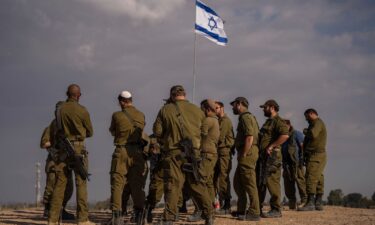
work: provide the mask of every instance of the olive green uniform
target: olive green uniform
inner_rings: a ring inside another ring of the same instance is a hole
[[[281,169],[282,161],[281,146],[275,146],[271,155],[273,159],[273,167],[276,169],[270,173],[267,177],[266,182],[266,186],[269,191],[271,196],[270,203],[271,208],[276,210],[281,211],[281,185],[280,187]],[[266,149],[270,144],[274,142],[278,139],[280,135],[288,135],[289,133],[288,128],[282,118],[277,115],[275,117],[267,119],[260,131],[260,140],[259,145],[260,153],[263,157],[266,153]],[[266,188],[258,188],[260,204],[264,202],[266,194]]]
[[[142,132],[145,125],[145,117],[143,113],[138,110],[133,106],[126,106],[123,110],[113,113],[112,118],[111,125],[109,129],[114,138],[114,144],[116,147],[112,156],[111,169],[110,168],[111,180],[111,207],[112,211],[122,211],[122,196],[125,185],[129,185],[131,196],[133,200],[135,210],[142,210],[144,206],[145,196],[144,188],[145,182],[144,176],[146,172],[144,155],[141,143],[142,139]]]
[[[237,211],[241,213],[245,213],[247,204],[247,194],[250,201],[249,209],[248,210],[250,215],[259,216],[260,213],[258,192],[256,180],[256,163],[258,159],[258,141],[259,127],[256,118],[250,112],[246,111],[239,115],[239,120],[237,128],[237,133],[235,141],[235,145],[238,152],[237,154],[243,154],[243,149],[245,144],[245,140],[247,136],[253,136],[253,141],[252,146],[245,157],[240,157],[238,160],[238,165],[235,172],[234,179],[234,189],[238,197],[237,206]]]
[[[48,156],[46,160],[45,170],[46,176],[46,184],[43,196],[43,204],[49,208],[49,207],[56,181],[55,167],[55,163],[49,153]],[[54,147],[54,136],[57,128],[56,127],[56,123],[54,119],[49,126],[44,129],[41,139],[40,147],[43,148],[43,146],[46,142],[50,142],[52,147],[53,145]],[[67,203],[70,199],[73,193],[73,180],[72,173],[71,170],[67,177],[67,184],[62,205],[64,209],[65,208]]]
[[[234,136],[232,123],[225,113],[223,117],[219,118],[220,134],[218,144],[218,160],[215,169],[214,184],[219,197],[219,201],[222,203],[225,201],[230,203],[231,195],[231,188],[230,179],[229,175],[232,167],[232,162],[231,149],[234,144]]]
[[[93,130],[89,114],[85,107],[81,106],[76,100],[70,98],[60,106],[60,111],[61,125],[65,135],[71,142],[77,155],[83,156],[83,163],[88,170],[88,161],[87,152],[84,143],[85,138],[93,136]],[[71,163],[68,158],[66,161],[60,162],[56,162],[55,166],[56,176],[56,182],[52,197],[48,221],[54,223],[58,221],[63,200],[65,195],[65,191],[69,177],[70,170],[67,165]],[[87,187],[87,180],[82,179],[80,175],[75,174],[76,193],[77,197],[77,220],[80,222],[88,221]]]
[[[287,141],[282,145],[283,151],[282,149],[283,167],[283,175],[285,195],[286,195],[289,201],[289,205],[291,206],[295,205],[296,201],[296,183],[300,196],[301,202],[306,202],[307,198],[306,188],[306,184],[304,176],[304,168],[300,158],[302,158],[301,154],[302,154],[301,150],[298,145],[303,144],[297,142],[296,132],[293,128],[289,132],[289,137]]]
[[[306,187],[308,195],[313,194],[311,195],[319,194],[324,195],[324,176],[323,172],[327,161],[326,151],[327,133],[325,125],[323,121],[319,117],[317,119],[311,122],[305,133],[304,146],[304,152],[306,156]]]
[[[202,210],[202,217],[206,219],[212,216],[212,208],[215,198],[215,191],[213,181],[214,170],[217,160],[217,145],[220,133],[218,118],[216,117],[208,117],[204,118],[202,125],[201,138],[202,136],[201,149],[200,155],[201,159],[199,166],[198,172],[201,178],[200,182],[197,182],[192,174],[187,174],[187,178],[192,199],[193,199],[195,204],[198,209]]]
[[[181,168],[185,160],[182,154],[182,149],[179,143],[182,139],[180,119],[182,120],[184,128],[183,127],[184,136],[191,138],[194,149],[200,149],[201,139],[201,128],[204,115],[201,109],[186,100],[178,100],[174,103],[170,103],[165,105],[161,108],[153,125],[153,132],[158,139],[160,139],[163,144],[163,165],[165,205],[163,220],[168,221],[175,221],[178,213],[178,209],[177,205],[180,197],[182,188],[185,180],[185,175]],[[181,114],[177,111],[175,104],[178,105],[180,111],[183,116],[177,116]]]

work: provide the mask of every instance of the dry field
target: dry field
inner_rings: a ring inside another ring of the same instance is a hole
[[[259,222],[244,222],[236,220],[228,216],[217,216],[215,220],[215,225],[243,225],[247,224],[252,225],[309,225],[307,224],[316,225],[375,225],[375,209],[360,209],[337,207],[325,207],[325,210],[321,212],[316,211],[312,212],[302,212],[290,211],[286,208],[283,212],[283,217],[278,219],[263,219]],[[29,225],[46,224],[46,220],[42,216],[42,209],[30,209],[26,210],[0,211],[0,224]],[[103,224],[110,218],[110,211],[92,211],[90,214],[90,220],[97,224]],[[204,223],[187,223],[186,218],[187,214],[180,214],[180,222],[175,224],[202,224]],[[154,222],[157,222],[160,218],[162,209],[157,209],[154,214],[155,218]],[[64,222],[63,225],[72,225],[76,223],[72,222]],[[126,224],[130,224],[128,215],[125,219]]]

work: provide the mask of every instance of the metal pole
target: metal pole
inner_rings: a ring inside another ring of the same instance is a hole
[[[36,207],[39,207],[39,203],[41,198],[41,194],[40,190],[41,186],[40,181],[41,175],[41,171],[40,169],[41,165],[38,161],[36,164],[36,186],[35,184],[36,192]]]
[[[196,34],[194,30],[194,56],[193,72],[193,92],[192,101],[194,104],[195,100],[196,84]]]

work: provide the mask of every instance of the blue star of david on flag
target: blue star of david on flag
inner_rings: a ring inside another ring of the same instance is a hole
[[[196,3],[196,15],[195,32],[200,34],[219,45],[225,46],[228,42],[228,39],[225,32],[224,31],[224,23],[223,21],[215,11],[199,0],[197,0]]]

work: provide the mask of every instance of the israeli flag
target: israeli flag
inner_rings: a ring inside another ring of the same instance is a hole
[[[198,0],[196,2],[196,15],[195,32],[202,35],[219,45],[224,46],[227,44],[228,40],[226,35],[224,31],[224,23],[223,21],[215,11],[200,1]]]

